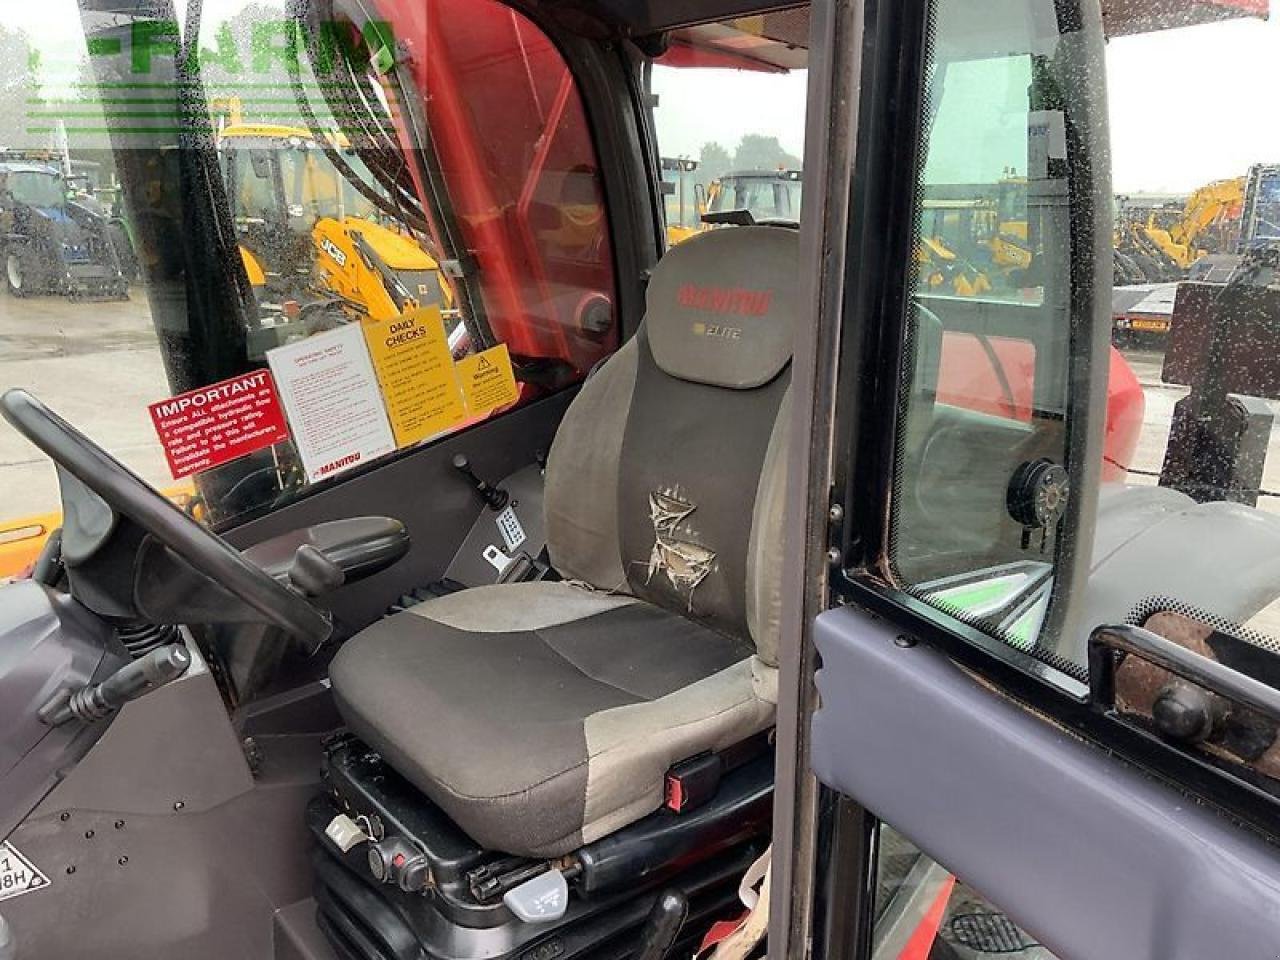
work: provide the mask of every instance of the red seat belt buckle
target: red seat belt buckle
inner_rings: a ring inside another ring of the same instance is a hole
[[[721,778],[722,762],[718,754],[706,753],[678,763],[667,771],[664,781],[664,808],[678,814],[700,806],[715,795]]]

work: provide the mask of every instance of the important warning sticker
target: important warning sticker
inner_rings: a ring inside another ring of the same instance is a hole
[[[0,843],[0,901],[23,895],[49,885],[49,879],[29,860],[8,843]]]
[[[468,410],[473,415],[478,415],[515,402],[519,395],[507,346],[500,344],[480,353],[464,357],[456,365],[456,369]]]
[[[388,320],[366,320],[362,327],[380,385],[397,447],[403,448],[449,430],[467,417],[440,310],[433,306],[401,315]]]
[[[258,370],[151,404],[148,410],[160,440],[173,478],[179,479],[217,466],[288,439],[289,434],[281,404],[270,373],[266,370]]]

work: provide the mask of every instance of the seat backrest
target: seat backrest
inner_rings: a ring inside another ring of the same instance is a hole
[[[568,410],[550,452],[546,477],[546,522],[551,560],[564,577],[586,581],[600,589],[628,593],[704,623],[720,632],[752,639],[762,660],[776,663],[779,605],[779,564],[787,448],[790,369],[794,324],[798,309],[799,242],[796,230],[758,225],[711,230],[670,249],[656,267],[647,290],[646,316],[637,334],[587,382]]]

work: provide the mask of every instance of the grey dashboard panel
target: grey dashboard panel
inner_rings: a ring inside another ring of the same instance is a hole
[[[75,721],[51,727],[39,719],[39,711],[61,691],[76,690],[118,668],[124,661],[108,653],[109,627],[72,600],[28,579],[0,586],[0,842],[4,839],[94,744],[105,724],[86,727]]]
[[[1280,851],[1183,795],[994,693],[930,646],[898,644],[894,626],[853,607],[827,611],[816,620],[815,638],[824,663],[816,678],[822,705],[813,718],[812,765],[819,780],[859,801],[1004,910],[1049,949],[1062,958],[1126,958],[1130,960],[1275,959],[1280,938]]]
[[[334,613],[337,633],[344,636],[376,620],[397,597],[441,578],[484,508],[469,482],[452,465],[453,456],[464,452],[478,475],[492,483],[534,463],[538,451],[548,451],[560,420],[577,390],[566,390],[391,459],[362,474],[342,480],[223,534],[230,543],[242,549],[276,536],[327,521],[371,514],[384,515],[402,521],[413,544],[404,560],[356,584],[341,588],[325,599]]]

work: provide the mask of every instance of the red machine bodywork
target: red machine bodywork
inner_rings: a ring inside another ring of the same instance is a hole
[[[545,34],[521,15],[499,3],[456,0],[408,3],[380,0],[379,11],[409,53],[409,67],[425,113],[434,152],[468,255],[474,259],[489,326],[517,359],[558,358],[583,373],[618,345],[616,327],[606,335],[580,328],[584,291],[611,306],[614,299],[613,265],[596,153],[584,111],[567,65]],[[410,165],[421,196],[429,195],[418,167]],[[402,143],[412,148],[401,121]]]
[[[1029,341],[1000,337],[980,338],[972,334],[951,332],[944,334],[939,377],[938,401],[994,415],[1029,422],[1031,418],[1035,365],[1034,345]],[[1136,450],[1145,411],[1145,399],[1138,379],[1119,351],[1112,347],[1110,353],[1109,380],[1102,474],[1103,482],[1123,482]]]

